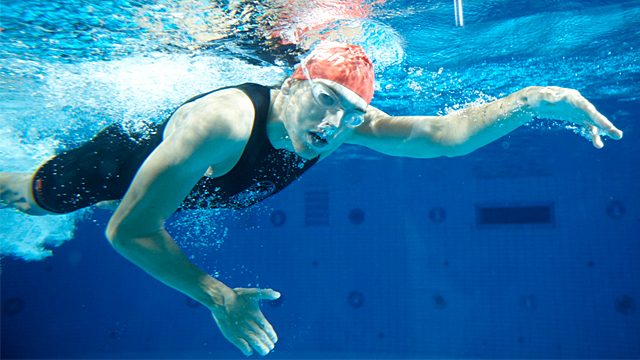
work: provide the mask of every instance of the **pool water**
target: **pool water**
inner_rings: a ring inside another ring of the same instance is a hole
[[[275,86],[292,72],[293,65],[316,40],[327,37],[364,46],[376,66],[376,91],[372,105],[394,115],[436,115],[498,98],[530,85],[553,85],[577,89],[625,134],[622,141],[607,140],[600,151],[568,124],[540,119],[465,157],[422,160],[389,157],[363,148],[346,145],[279,194],[245,211],[196,211],[173,216],[166,227],[193,262],[231,287],[271,287],[283,294],[281,301],[263,302],[262,310],[280,337],[271,358],[640,358],[640,212],[640,151],[633,126],[640,114],[640,1],[463,1],[464,26],[457,26],[453,1],[201,1],[18,1],[0,2],[0,171],[29,172],[60,149],[75,147],[114,121],[134,129],[149,121],[161,121],[179,104],[193,95],[224,86],[248,81]],[[0,209],[2,358],[243,358],[242,354],[223,338],[205,308],[154,280],[113,251],[103,235],[111,212],[92,209],[64,216],[31,217]]]

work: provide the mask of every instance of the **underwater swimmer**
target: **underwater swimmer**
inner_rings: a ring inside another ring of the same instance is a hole
[[[537,117],[570,121],[588,129],[594,146],[601,148],[603,135],[619,140],[623,134],[575,90],[552,87],[528,87],[496,101],[464,109],[442,116],[390,116],[369,105],[374,93],[374,67],[361,48],[343,43],[325,42],[317,46],[278,90],[250,84],[216,90],[187,101],[142,141],[132,141],[117,127],[108,127],[82,147],[58,155],[44,164],[33,174],[0,174],[0,200],[6,206],[34,215],[62,213],[105,201],[121,200],[109,222],[106,235],[115,250],[160,281],[205,305],[211,312],[223,335],[247,356],[256,351],[263,356],[273,349],[277,339],[275,331],[260,311],[259,299],[277,299],[281,294],[271,289],[232,289],[193,265],[163,227],[165,220],[180,208],[226,207],[243,208],[274,194],[318,161],[324,159],[344,143],[361,145],[389,155],[419,158],[449,157],[465,155],[492,142]]]

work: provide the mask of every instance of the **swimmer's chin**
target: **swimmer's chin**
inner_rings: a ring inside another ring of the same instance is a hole
[[[319,156],[321,154],[311,149],[307,149],[301,152],[296,152],[297,155],[306,160],[311,160]]]

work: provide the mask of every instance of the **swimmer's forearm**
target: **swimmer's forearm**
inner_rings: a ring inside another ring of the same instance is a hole
[[[463,109],[447,115],[443,118],[448,125],[440,138],[440,143],[443,147],[448,148],[448,156],[455,156],[466,155],[502,137],[531,120],[533,116],[529,110],[527,95],[530,91],[537,91],[536,87],[529,87],[492,102]]]
[[[212,311],[224,305],[225,297],[234,291],[204,272],[190,262],[179,247],[165,230],[161,230],[143,237],[127,238],[110,234],[109,238],[113,246],[119,253],[158,280],[201,303]]]
[[[532,119],[532,115],[528,110],[526,95],[533,88],[528,88],[493,102],[460,110],[444,116],[390,116],[379,110],[371,107],[367,111],[366,117],[368,121],[366,126],[362,126],[352,137],[349,142],[365,146],[389,155],[396,156],[419,158],[430,158],[442,156],[451,157],[465,155],[496,140]]]

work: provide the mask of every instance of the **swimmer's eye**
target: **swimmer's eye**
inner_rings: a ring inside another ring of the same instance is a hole
[[[318,104],[323,107],[328,109],[332,109],[338,105],[338,100],[335,94],[331,90],[327,89],[323,86],[318,84],[315,84],[312,89],[313,96]]]

